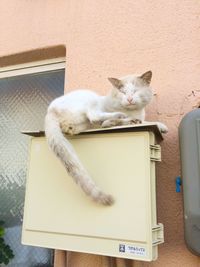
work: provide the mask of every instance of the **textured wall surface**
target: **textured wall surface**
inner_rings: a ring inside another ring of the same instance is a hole
[[[182,195],[175,193],[175,178],[180,172],[179,151],[177,129],[182,116],[200,103],[200,3],[196,0],[171,0],[167,1],[141,0],[126,0],[122,1],[110,0],[78,0],[38,1],[16,0],[10,1],[0,0],[0,31],[1,35],[0,48],[0,56],[4,56],[61,44],[66,45],[67,68],[66,73],[66,91],[79,87],[86,87],[91,88],[103,94],[109,89],[108,76],[113,76],[117,77],[136,72],[140,73],[150,69],[153,71],[152,85],[156,94],[153,102],[148,108],[148,118],[152,120],[159,120],[167,124],[170,130],[162,145],[162,154],[163,160],[158,169],[157,189],[158,221],[165,224],[165,243],[159,247],[159,259],[152,263],[126,263],[127,266],[178,267],[195,267],[200,266],[199,258],[190,253],[185,246],[183,232],[183,218]],[[70,254],[67,261],[72,266],[111,266],[110,262],[94,256],[75,254]],[[114,265],[126,266],[119,261]],[[61,267],[61,263],[57,266]]]

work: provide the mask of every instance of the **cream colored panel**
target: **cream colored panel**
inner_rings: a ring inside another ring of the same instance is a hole
[[[163,242],[163,224],[157,224],[156,208],[155,167],[156,161],[160,161],[160,147],[155,144],[155,137],[153,131],[121,132],[89,133],[69,138],[82,162],[98,185],[105,191],[113,195],[115,199],[114,206],[106,207],[95,203],[82,192],[69,176],[60,162],[49,149],[46,143],[45,137],[33,137],[31,142],[29,172],[27,185],[22,239],[22,243],[33,245],[112,256],[149,261],[157,259],[157,245]]]
[[[45,138],[35,138],[32,140],[31,159],[31,164],[29,174],[27,201],[28,207],[25,228],[31,230],[38,230],[42,231],[60,233],[118,239],[145,241],[147,237],[147,227],[146,222],[149,215],[150,197],[148,192],[150,180],[148,138],[147,134],[129,133],[125,135],[123,134],[102,134],[77,138],[71,140],[81,160],[99,186],[114,196],[116,201],[112,207],[105,207],[94,203],[83,193],[66,173],[65,169],[49,150],[46,144]]]

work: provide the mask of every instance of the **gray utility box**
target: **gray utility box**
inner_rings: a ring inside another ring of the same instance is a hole
[[[184,206],[185,235],[185,240],[188,247],[193,253],[200,255],[200,109],[196,109],[196,110],[189,112],[182,120],[179,127],[180,146],[181,158],[181,169],[183,180]]]

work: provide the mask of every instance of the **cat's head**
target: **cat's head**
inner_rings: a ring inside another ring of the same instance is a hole
[[[148,71],[141,75],[130,75],[119,79],[115,78],[108,78],[108,79],[111,83],[113,86],[112,92],[112,96],[119,104],[122,108],[133,110],[135,109],[139,109],[145,107],[151,100],[153,95],[152,91],[150,87],[150,84],[152,76],[152,72]]]

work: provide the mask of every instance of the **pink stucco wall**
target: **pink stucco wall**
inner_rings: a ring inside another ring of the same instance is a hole
[[[195,267],[200,266],[200,259],[188,251],[184,243],[183,226],[182,194],[175,193],[175,178],[180,172],[179,154],[177,129],[182,116],[200,102],[200,4],[198,0],[125,0],[121,1],[111,0],[81,0],[77,1],[71,0],[28,1],[24,0],[0,0],[0,66],[1,58],[5,56],[62,44],[66,46],[66,58],[67,62],[66,75],[66,91],[79,87],[93,88],[101,93],[105,93],[109,87],[109,82],[105,79],[109,76],[119,77],[126,74],[143,72],[151,69],[153,73],[152,85],[156,93],[154,100],[148,109],[148,117],[153,120],[159,120],[167,124],[170,130],[162,145],[162,154],[163,160],[158,169],[157,189],[158,221],[165,224],[165,243],[159,247],[159,259],[153,263],[141,263],[137,266],[170,267]],[[17,59],[20,61],[20,54]]]

